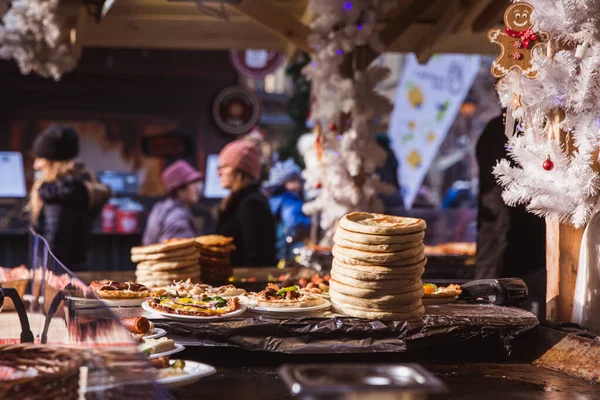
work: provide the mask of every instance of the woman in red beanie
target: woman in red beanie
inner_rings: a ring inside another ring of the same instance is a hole
[[[202,173],[183,160],[179,160],[168,167],[164,170],[161,176],[164,188],[168,194],[166,199],[154,205],[147,222],[143,238],[143,245],[159,243],[172,238],[192,238],[198,235],[193,223],[192,215],[190,208],[198,202],[199,198],[198,182],[203,179]]]
[[[217,232],[225,236],[233,237],[236,250],[232,253],[231,262],[234,267],[271,266],[276,264],[275,249],[276,236],[275,222],[267,199],[260,191],[260,179],[262,163],[260,150],[255,142],[245,139],[241,139],[230,143],[221,151],[219,158],[219,179],[222,187],[231,190],[231,194],[224,200],[220,211]]]

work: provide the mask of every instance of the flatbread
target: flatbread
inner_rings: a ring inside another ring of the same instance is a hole
[[[360,265],[348,264],[344,263],[338,259],[333,259],[333,264],[344,268],[362,272],[365,272],[369,274],[399,274],[406,275],[415,274],[424,268],[428,260],[425,258],[414,264],[402,266],[384,266]]]
[[[376,253],[391,253],[415,248],[420,246],[423,242],[413,242],[394,244],[369,244],[357,243],[334,235],[333,240],[335,244],[341,247],[363,251],[366,251]]]
[[[373,320],[393,320],[402,321],[419,317],[424,314],[425,310],[423,305],[410,312],[400,312],[378,311],[368,311],[358,310],[345,305],[332,303],[332,309],[336,312],[340,314],[357,318],[361,318]]]
[[[384,235],[397,235],[413,233],[424,231],[426,227],[425,221],[421,219],[373,213],[359,212],[354,212],[345,215],[339,222],[339,226],[349,231],[367,234]]]
[[[335,255],[340,254],[353,259],[363,261],[372,264],[382,264],[384,265],[411,258],[424,253],[425,248],[423,244],[421,244],[411,249],[390,253],[376,253],[352,249],[339,246],[340,245],[335,245],[332,250],[332,254]]]
[[[408,304],[412,304],[421,301],[423,294],[423,287],[413,292],[395,295],[388,295],[367,299],[347,295],[342,293],[334,292],[330,296],[332,299],[341,304],[353,305],[361,307],[367,307],[371,308],[374,307],[382,309],[388,309]]]
[[[196,257],[199,253],[197,248],[194,246],[188,247],[172,251],[167,252],[163,252],[148,254],[132,254],[131,259],[133,262],[152,261],[156,261],[160,260],[165,261],[179,261],[186,260],[192,257]]]
[[[199,258],[201,265],[207,264],[223,266],[228,266],[230,263],[229,258],[225,259],[221,258],[207,257],[209,256],[200,255]]]
[[[392,289],[401,290],[406,287],[413,289],[411,290],[406,290],[405,293],[419,288],[419,282],[422,287],[420,276],[406,279],[394,279],[374,281],[367,281],[351,278],[341,274],[333,269],[331,273],[332,278],[339,282],[358,288],[371,289],[381,289],[388,290]]]
[[[451,284],[446,287],[438,287],[438,291],[424,296],[424,298],[432,299],[447,298],[453,298],[460,295],[463,292],[460,286],[455,284]]]
[[[275,308],[304,308],[317,306],[323,304],[324,302],[323,298],[313,294],[307,293],[301,293],[300,298],[290,300],[285,298],[267,301],[268,300],[261,300],[256,293],[250,293],[239,296],[241,302],[249,306],[253,306]]]
[[[360,311],[377,311],[384,312],[405,313],[409,313],[421,307],[422,303],[421,299],[414,300],[410,303],[404,304],[400,304],[389,306],[372,305],[368,306],[360,306],[343,302],[338,299],[332,298],[332,302],[339,306],[341,306],[348,309],[352,309]]]
[[[198,257],[194,257],[189,260],[179,261],[145,261],[138,264],[137,267],[138,270],[167,271],[180,269],[193,266],[198,264]]]
[[[131,249],[131,254],[150,254],[161,253],[178,250],[184,249],[188,247],[193,248],[195,243],[193,239],[183,239],[181,240],[171,241],[164,243],[145,246],[136,246]]]
[[[420,242],[424,240],[425,233],[423,232],[401,235],[380,235],[366,234],[348,231],[338,226],[336,230],[335,237],[358,243],[370,245],[389,244],[398,244]]]
[[[422,261],[425,257],[424,253],[422,252],[412,257],[409,257],[404,259],[387,262],[380,262],[360,260],[339,252],[335,247],[332,251],[334,258],[340,261],[345,264],[354,265],[361,265],[366,266],[371,265],[375,266],[398,267],[410,265],[413,265]]]
[[[166,286],[173,284],[173,279],[164,279],[150,278],[144,277],[142,278],[137,278],[136,282],[143,284],[149,288],[156,288]]]
[[[212,234],[214,235],[205,235],[197,237],[194,240],[198,245],[203,246],[225,246],[233,244],[234,238],[232,237],[228,237],[220,235]]]
[[[422,266],[417,269],[412,269],[403,273],[391,273],[369,272],[359,271],[336,264],[334,259],[333,269],[331,270],[347,277],[363,281],[374,281],[394,279],[400,280],[401,279],[405,279],[420,278],[425,270]]]
[[[178,270],[164,271],[145,271],[137,270],[135,273],[137,277],[146,277],[168,279],[177,279],[181,280],[195,277],[199,277],[201,272],[200,265],[194,266]]]
[[[350,285],[332,278],[329,282],[330,284],[330,293],[335,291],[336,292],[356,297],[365,298],[377,298],[383,296],[410,293],[422,288],[422,283],[420,280],[412,284],[389,289],[370,288],[358,287]]]

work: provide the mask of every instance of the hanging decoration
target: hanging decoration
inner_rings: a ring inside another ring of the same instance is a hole
[[[385,152],[378,145],[374,137],[373,121],[379,116],[389,113],[392,107],[389,101],[375,90],[377,84],[387,77],[388,69],[378,66],[368,67],[366,60],[367,51],[371,49],[380,50],[376,27],[377,17],[395,3],[384,0],[309,0],[309,12],[316,17],[311,23],[312,33],[309,37],[309,44],[314,51],[312,61],[303,71],[312,84],[314,102],[311,108],[311,119],[330,129],[321,129],[323,151],[315,152],[321,156],[321,162],[306,162],[307,167],[304,173],[307,189],[312,192],[319,186],[323,187],[315,199],[304,206],[304,211],[309,214],[320,213],[321,228],[325,231],[324,244],[330,242],[337,222],[343,215],[354,210],[371,211],[381,211],[383,206],[378,197],[379,193],[390,193],[393,189],[380,181],[374,174],[375,168],[385,161]]]
[[[79,55],[75,45],[76,40],[75,31],[78,15],[82,2],[78,0],[14,0],[10,2],[0,0],[0,59],[14,59],[23,75],[34,72],[43,77],[50,77],[58,81],[62,75],[73,70],[77,64]]]
[[[516,1],[505,13],[506,31],[501,34],[491,31],[489,36],[492,41],[504,43],[500,55],[492,69],[492,74],[504,71],[505,75],[497,85],[500,101],[507,110],[506,125],[510,132],[509,155],[512,160],[501,160],[493,172],[504,188],[503,197],[508,205],[525,204],[528,210],[540,216],[555,218],[580,228],[586,224],[598,199],[600,188],[598,154],[600,147],[600,27],[600,2],[593,0],[530,0],[530,4]],[[525,56],[521,61],[501,56],[505,50],[511,52],[518,47],[516,41],[520,42],[520,52]],[[516,124],[519,132],[512,136]]]

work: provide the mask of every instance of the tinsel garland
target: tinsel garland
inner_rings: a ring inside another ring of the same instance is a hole
[[[14,59],[19,67],[21,73],[28,74],[32,71],[44,77],[51,77],[56,80],[60,79],[63,74],[76,68],[78,57],[73,47],[71,32],[75,29],[79,10],[81,5],[81,0],[14,0],[10,2],[0,0],[0,15],[6,10],[0,22],[0,59]]]
[[[366,211],[381,211],[383,206],[377,195],[392,192],[393,188],[381,182],[373,171],[385,161],[385,152],[378,145],[374,137],[373,123],[376,118],[391,112],[392,106],[387,98],[376,92],[376,85],[387,77],[388,70],[377,65],[363,70],[356,68],[350,76],[342,71],[346,62],[357,63],[366,47],[380,51],[376,23],[378,18],[392,2],[381,0],[309,0],[309,12],[316,17],[311,24],[313,32],[309,37],[309,43],[314,52],[311,64],[306,67],[304,72],[313,85],[313,104],[311,110],[311,120],[322,123],[324,151],[320,159],[306,161],[305,177],[307,190],[312,191],[321,188],[317,198],[303,207],[307,214],[321,213],[321,228],[326,232],[324,242],[330,241],[337,222],[346,213],[357,210]],[[309,152],[314,157],[318,157],[321,152]]]

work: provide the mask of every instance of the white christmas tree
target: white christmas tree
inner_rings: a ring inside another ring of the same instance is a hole
[[[536,79],[530,79],[513,69],[497,86],[501,103],[520,124],[518,131],[509,142],[509,154],[512,161],[502,159],[493,171],[504,188],[503,198],[508,205],[525,204],[528,210],[540,216],[554,217],[578,227],[584,226],[590,217],[599,196],[598,153],[600,146],[600,33],[600,0],[529,0],[533,10],[531,18],[533,32],[547,31],[550,35],[550,40],[532,54],[532,64],[539,71]]]
[[[313,103],[310,118],[322,125],[322,138],[314,138],[322,150],[307,153],[315,160],[307,160],[304,174],[307,190],[321,189],[317,198],[303,206],[307,214],[320,213],[321,227],[325,232],[324,242],[330,242],[337,222],[344,214],[353,211],[382,211],[382,205],[377,194],[388,193],[393,190],[374,175],[375,168],[385,162],[386,154],[375,141],[373,127],[374,120],[389,113],[392,107],[387,98],[377,93],[375,89],[378,83],[385,79],[388,73],[387,69],[378,66],[351,68],[348,74],[347,63],[359,64],[368,46],[378,51],[379,47],[376,25],[379,16],[386,11],[389,1],[377,0],[309,0],[309,10],[315,17],[311,25],[313,32],[309,38],[309,44],[314,51],[312,62],[304,71],[313,86]]]
[[[14,0],[10,2],[0,0],[0,59],[14,59],[23,74],[28,74],[33,71],[44,77],[51,77],[57,81],[65,73],[74,69],[77,64],[78,56],[73,47],[72,35],[74,31],[81,2],[77,0]],[[2,18],[3,8],[5,12]]]

